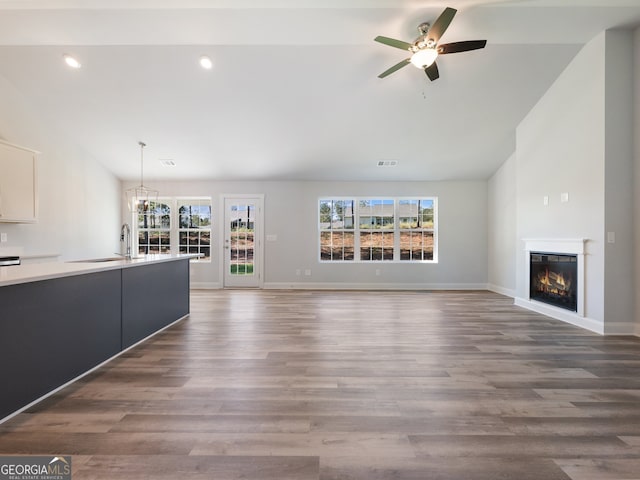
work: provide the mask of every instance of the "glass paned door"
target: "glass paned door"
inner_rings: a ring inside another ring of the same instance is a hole
[[[259,287],[261,283],[261,225],[262,199],[258,197],[245,197],[241,198],[225,197],[225,228],[224,251],[224,287]]]

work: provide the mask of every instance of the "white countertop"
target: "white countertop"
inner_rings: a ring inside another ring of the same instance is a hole
[[[32,259],[53,258],[58,257],[62,254],[58,253],[51,253],[47,252],[33,253],[25,254],[23,247],[0,247],[0,256],[18,256],[22,259]]]
[[[147,255],[129,260],[124,259],[102,262],[81,261],[69,262],[53,262],[0,267],[0,287],[5,286],[32,282],[111,270],[134,267],[163,262],[196,258],[201,255],[195,254],[159,254],[155,255]]]

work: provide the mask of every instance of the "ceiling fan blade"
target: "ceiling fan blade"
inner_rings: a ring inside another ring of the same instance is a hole
[[[383,78],[393,73],[401,68],[402,68],[410,63],[410,59],[406,59],[388,69],[384,72],[379,75],[378,74],[378,78]]]
[[[464,41],[445,44],[438,46],[438,54],[444,54],[457,53],[484,48],[487,42],[486,40],[474,40],[470,41]]]
[[[444,33],[450,24],[456,14],[457,10],[449,7],[447,7],[428,30],[427,35],[428,38],[438,42],[440,38]]]
[[[439,71],[436,62],[434,62],[429,66],[425,67],[424,71],[430,80],[433,81],[439,78]]]
[[[390,38],[382,36],[377,36],[374,40],[380,43],[404,50],[410,50],[413,45],[409,43],[403,41]]]

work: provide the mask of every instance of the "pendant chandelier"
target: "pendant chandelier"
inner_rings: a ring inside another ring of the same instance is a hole
[[[139,141],[140,148],[141,152],[140,157],[140,185],[126,190],[126,195],[128,207],[130,211],[139,211],[141,206],[143,211],[147,211],[151,202],[157,203],[158,197],[158,190],[151,189],[145,186],[143,182],[143,161],[144,149],[146,146],[145,142]]]

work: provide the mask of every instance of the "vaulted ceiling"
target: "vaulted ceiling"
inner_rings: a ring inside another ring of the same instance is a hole
[[[485,179],[514,151],[516,126],[581,48],[598,33],[609,28],[634,28],[640,24],[640,0],[525,0],[495,1],[473,0],[5,0],[0,0],[0,75],[12,84],[43,122],[74,141],[122,179],[139,179],[139,140],[145,141],[145,178],[174,179],[420,180]],[[422,71],[409,66],[382,80],[376,76],[408,55],[404,52],[372,41],[377,34],[412,42],[419,23],[433,21],[447,5],[459,10],[442,42],[487,38],[486,49],[439,58],[440,79],[431,83]],[[69,69],[62,61],[63,54],[73,54],[83,65],[79,70]],[[204,71],[197,62],[203,54],[213,59],[214,69]],[[396,160],[397,167],[377,167],[379,161]],[[160,160],[173,159],[176,167],[162,167]]]

